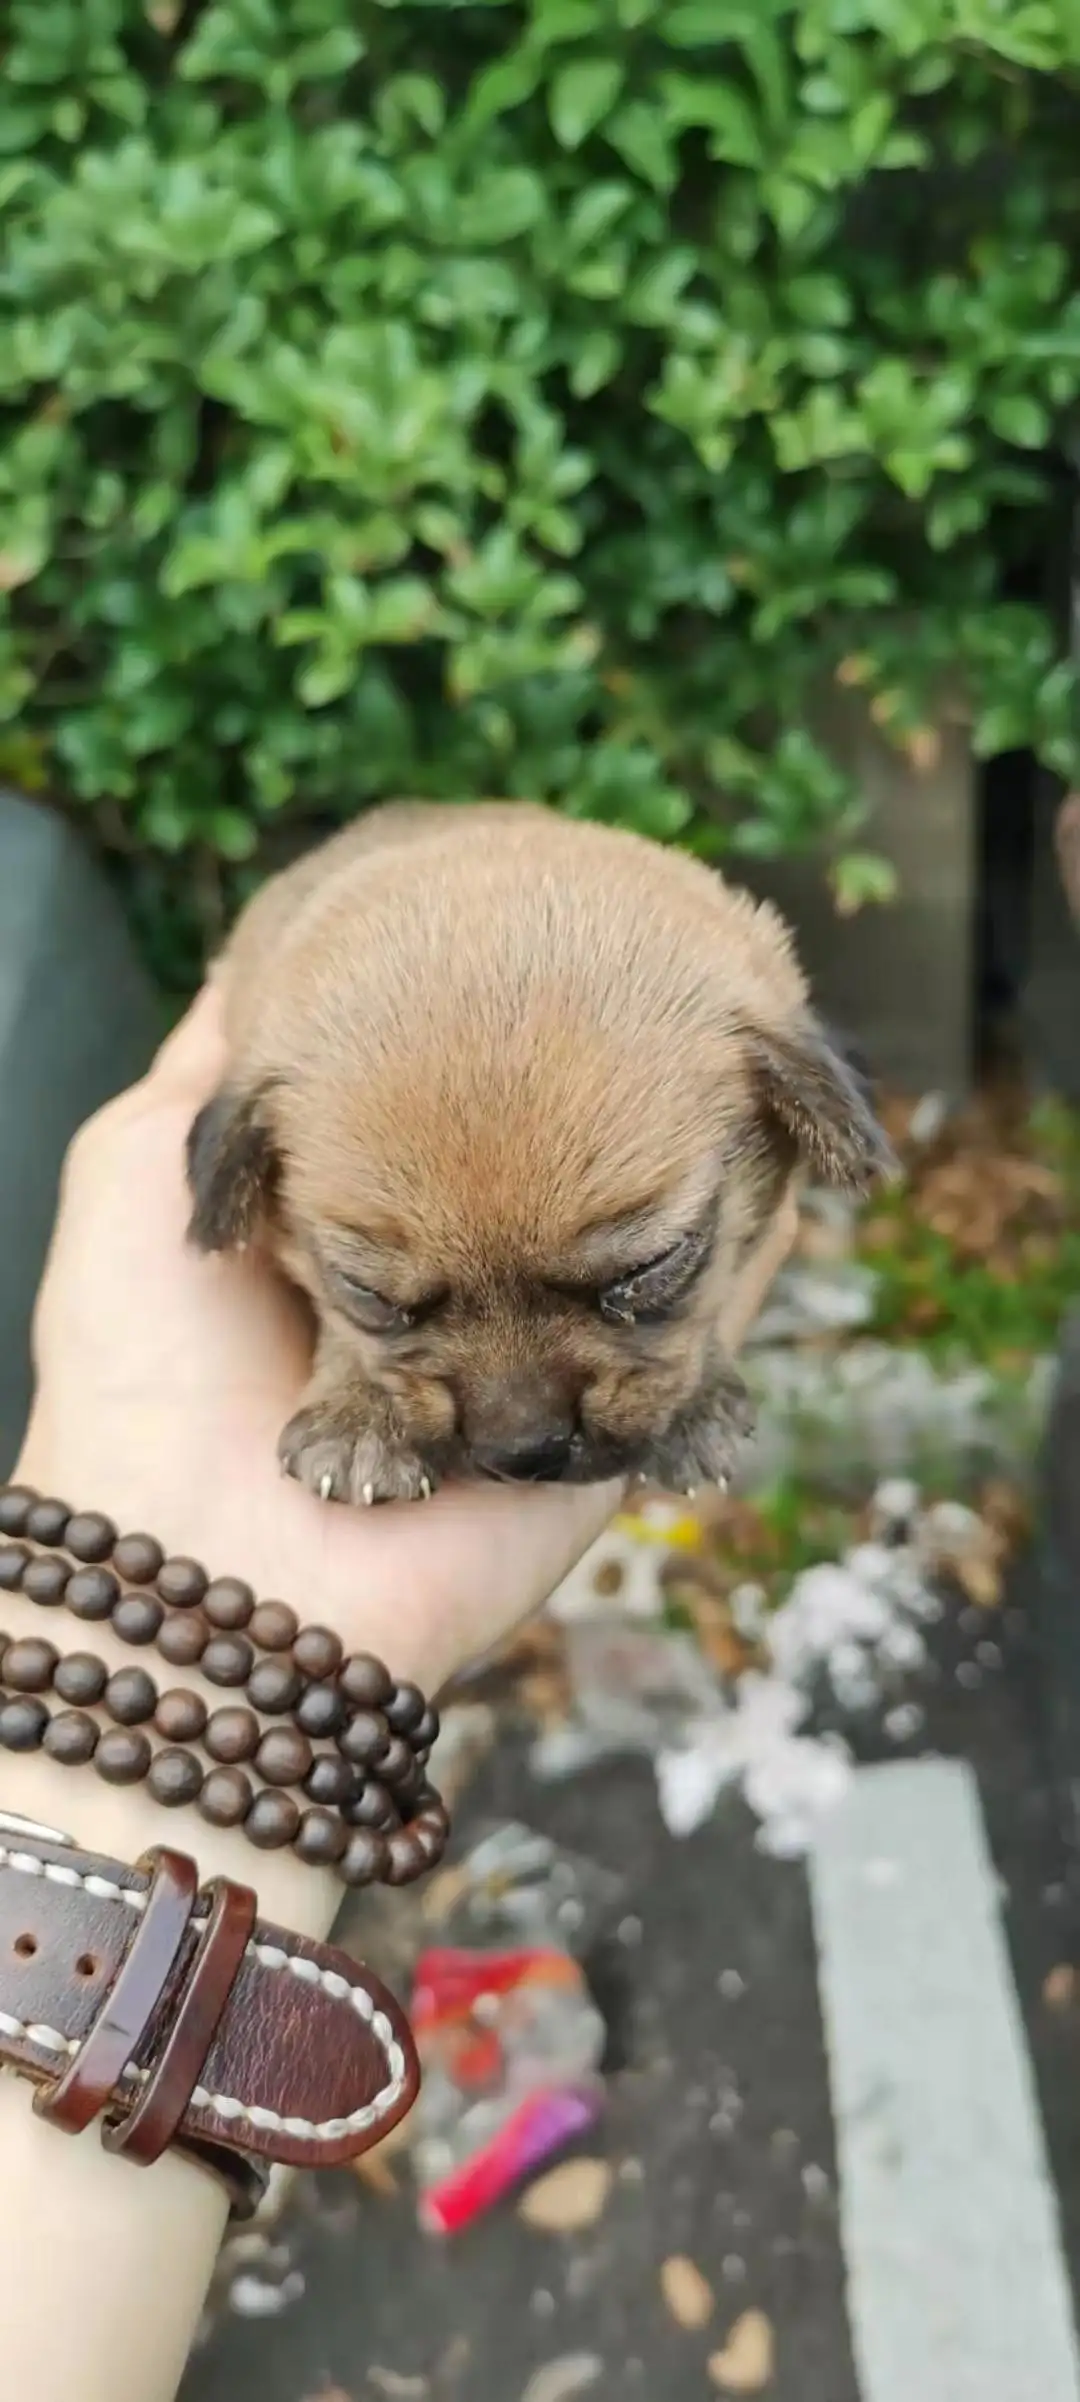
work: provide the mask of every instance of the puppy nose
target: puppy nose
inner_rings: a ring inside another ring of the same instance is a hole
[[[504,1481],[542,1482],[559,1480],[570,1458],[571,1438],[569,1431],[542,1434],[524,1434],[514,1440],[506,1440],[501,1445],[482,1445],[474,1451],[475,1464],[483,1474]]]

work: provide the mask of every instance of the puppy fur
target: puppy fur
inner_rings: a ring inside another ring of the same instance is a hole
[[[316,1334],[311,1385],[279,1445],[284,1467],[322,1497],[354,1502],[425,1497],[444,1475],[587,1481],[641,1474],[679,1488],[726,1477],[748,1413],[732,1355],[792,1237],[795,1183],[802,1172],[860,1191],[887,1165],[887,1149],[859,1084],[822,1035],[783,921],[691,859],[629,835],[514,802],[452,808],[402,802],[370,814],[264,888],[242,917],[222,961],[230,1052],[228,1080],[191,1128],[192,1239],[208,1252],[260,1243],[312,1301]]]

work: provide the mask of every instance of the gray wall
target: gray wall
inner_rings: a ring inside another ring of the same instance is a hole
[[[837,1027],[858,1038],[882,1081],[912,1094],[938,1089],[959,1098],[972,1074],[973,1008],[974,775],[965,730],[958,722],[940,724],[941,757],[932,771],[917,774],[881,737],[856,696],[838,695],[818,719],[817,735],[854,778],[869,802],[869,817],[852,846],[882,852],[898,871],[898,899],[887,906],[867,906],[851,919],[838,918],[820,859],[794,859],[737,871],[737,879],[775,900],[794,925],[819,1008]]]

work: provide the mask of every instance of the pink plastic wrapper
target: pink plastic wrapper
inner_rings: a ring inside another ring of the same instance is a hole
[[[417,1965],[412,2014],[424,2075],[413,2154],[421,2189],[420,2221],[429,2231],[450,2234],[468,2226],[546,2159],[591,2125],[602,2109],[603,2089],[598,2071],[606,2034],[579,1965],[563,1949],[541,1945],[486,1951],[444,1947],[424,1953]]]

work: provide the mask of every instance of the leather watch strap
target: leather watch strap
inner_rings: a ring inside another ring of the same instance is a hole
[[[254,1895],[225,1879],[199,1891],[194,1865],[181,1854],[158,1849],[132,1867],[82,1851],[52,1832],[0,1818],[0,2062],[33,2080],[40,2113],[72,2132],[101,2116],[106,2145],[145,2165],[172,2143],[212,2162],[215,2147],[269,2163],[320,2168],[349,2161],[387,2134],[412,2105],[420,2078],[408,2020],[381,1983],[345,1954],[258,1920]]]

